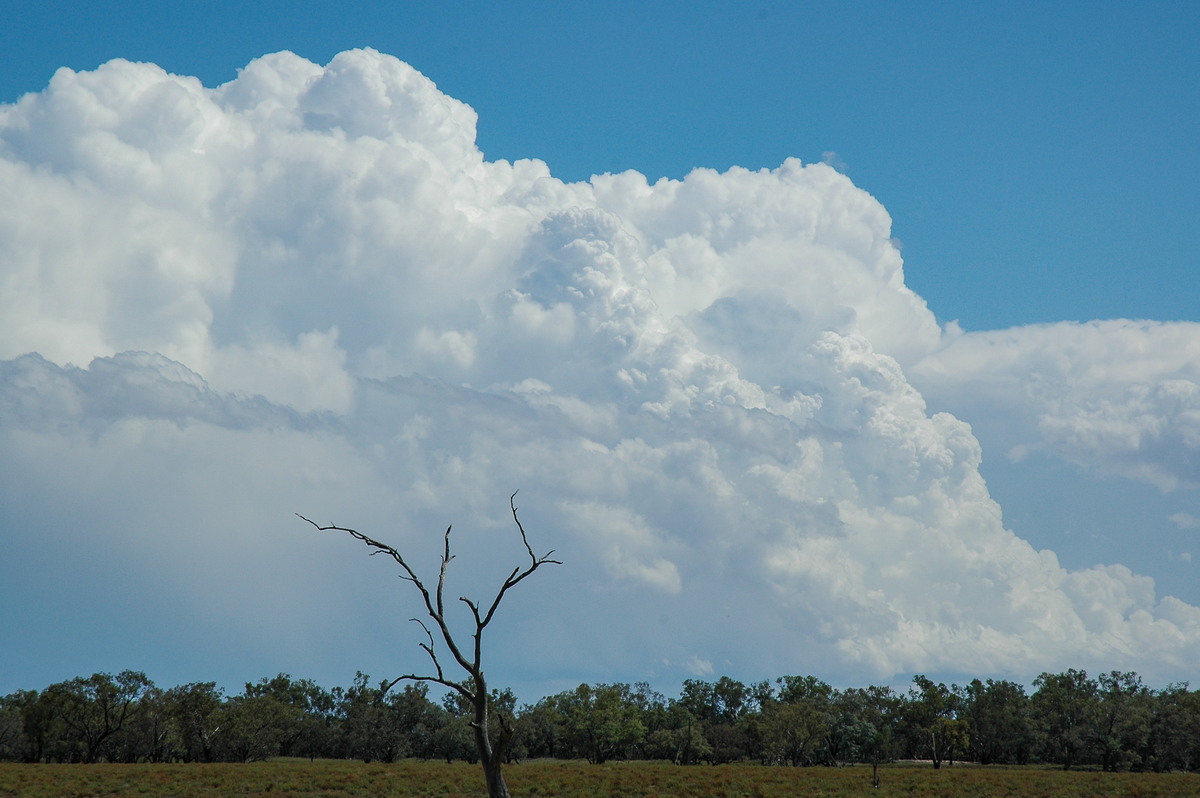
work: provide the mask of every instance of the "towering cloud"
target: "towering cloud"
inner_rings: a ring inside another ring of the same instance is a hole
[[[819,671],[873,679],[915,669],[1022,675],[1065,666],[1127,667],[1172,677],[1200,653],[1200,612],[1119,565],[1072,573],[1007,530],[979,472],[981,450],[969,426],[948,413],[932,413],[905,373],[942,405],[969,407],[980,384],[1000,411],[1020,417],[1032,445],[1172,486],[1194,484],[1196,357],[1200,335],[1192,325],[1092,325],[980,335],[944,334],[923,301],[907,287],[885,209],[831,167],[789,160],[775,170],[704,170],[652,184],[635,172],[563,184],[540,161],[487,161],[475,145],[475,113],[397,59],[368,50],[342,53],[324,68],[286,52],[262,57],[215,90],[150,65],[113,61],[88,74],[59,70],[45,91],[0,108],[0,358],[0,436],[4,534],[41,518],[61,545],[102,549],[130,566],[126,590],[154,592],[171,583],[183,602],[246,634],[241,646],[286,638],[310,656],[362,611],[337,600],[330,544],[304,538],[292,511],[368,528],[397,544],[430,549],[429,534],[452,520],[484,564],[463,568],[468,583],[505,555],[504,501],[520,487],[531,529],[564,555],[566,573],[514,608],[513,645],[537,645],[542,678],[638,678],[654,673]],[[1114,372],[1113,340],[1167,354],[1141,376]],[[1032,372],[1045,391],[1017,389]]]

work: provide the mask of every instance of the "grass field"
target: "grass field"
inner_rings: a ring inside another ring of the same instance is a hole
[[[782,798],[796,796],[894,796],[996,798],[1105,798],[1121,796],[1176,798],[1200,796],[1200,774],[1116,774],[1024,768],[959,767],[935,771],[931,768],[899,765],[881,767],[881,788],[871,788],[871,768],[796,768],[738,765],[678,767],[662,763],[611,763],[595,767],[582,762],[534,761],[508,767],[505,774],[514,796],[581,796],[623,798],[709,797]],[[0,763],[0,796],[27,798],[102,798],[132,796],[158,798],[217,798],[250,796],[257,798],[341,798],[349,796],[471,798],[484,795],[480,768],[471,765],[408,761],[390,765],[343,761],[280,760],[256,764],[90,765],[29,765]]]

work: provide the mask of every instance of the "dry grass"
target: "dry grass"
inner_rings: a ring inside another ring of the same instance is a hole
[[[505,772],[514,796],[590,796],[596,798],[790,798],[794,796],[849,796],[945,798],[1191,798],[1200,795],[1200,774],[1113,774],[1042,769],[961,767],[936,771],[931,768],[898,765],[881,768],[881,789],[871,789],[871,768],[793,768],[744,765],[678,767],[661,763],[610,763],[602,766],[546,760],[511,766]],[[27,765],[0,763],[0,796],[27,798],[344,798],[364,796],[419,798],[473,798],[483,795],[481,770],[474,765],[408,761],[391,765],[341,761],[280,760],[246,765],[217,764],[131,765]]]

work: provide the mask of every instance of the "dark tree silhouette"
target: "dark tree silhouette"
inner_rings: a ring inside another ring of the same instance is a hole
[[[444,594],[447,568],[453,557],[450,552],[451,527],[447,527],[436,587],[432,593],[396,549],[355,530],[335,525],[322,526],[303,516],[298,516],[319,530],[344,532],[372,548],[371,555],[383,553],[392,558],[403,570],[402,578],[414,584],[423,599],[426,612],[455,662],[467,675],[462,679],[452,679],[445,671],[436,651],[434,634],[425,622],[417,618],[411,619],[423,627],[427,641],[419,644],[432,661],[434,675],[403,674],[387,684],[385,690],[404,680],[436,683],[452,689],[473,708],[472,726],[476,747],[483,767],[489,798],[509,798],[509,792],[502,773],[502,764],[513,734],[512,719],[497,711],[498,729],[494,740],[489,725],[490,695],[481,663],[483,631],[491,622],[506,593],[546,563],[561,564],[559,560],[551,559],[552,551],[540,556],[534,554],[518,515],[514,492],[510,497],[510,510],[529,559],[528,565],[515,567],[499,588],[491,602],[486,606],[465,597],[459,598],[470,610],[474,625],[471,645],[465,648],[457,642],[447,621]]]

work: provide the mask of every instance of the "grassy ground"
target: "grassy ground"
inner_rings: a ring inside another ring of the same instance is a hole
[[[767,767],[740,765],[679,767],[660,763],[612,763],[594,767],[581,762],[537,761],[506,767],[506,777],[514,796],[567,796],[629,798],[781,798],[795,796],[825,796],[1017,798],[1193,798],[1200,795],[1200,774],[1113,774],[1025,768],[959,767],[935,771],[931,768],[899,765],[880,767],[881,789],[871,788],[871,768],[863,766],[842,769]],[[158,798],[345,798],[363,796],[418,798],[475,798],[483,795],[481,770],[473,765],[410,761],[389,765],[340,761],[283,760],[245,765],[220,764],[128,765],[27,765],[0,763],[0,796],[27,798],[103,798],[132,796]]]

